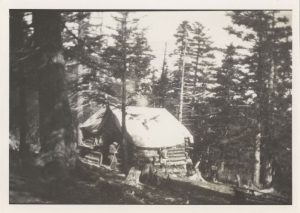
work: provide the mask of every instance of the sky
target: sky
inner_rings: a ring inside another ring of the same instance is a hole
[[[213,45],[223,48],[227,44],[233,41],[234,38],[227,33],[223,28],[230,24],[230,18],[225,15],[225,12],[221,11],[212,12],[210,11],[196,12],[192,12],[163,12],[147,13],[147,15],[144,19],[142,24],[148,25],[148,37],[149,43],[153,49],[154,53],[157,57],[154,62],[155,66],[161,66],[163,58],[164,50],[164,45],[167,41],[167,49],[168,53],[172,52],[175,47],[175,39],[174,35],[178,26],[182,21],[186,20],[192,23],[197,21],[204,25],[207,34],[211,39],[213,41]]]
[[[154,60],[152,64],[155,68],[160,69],[163,59],[165,44],[167,41],[167,54],[170,54],[175,48],[175,39],[174,35],[178,26],[182,21],[186,20],[192,23],[193,22],[198,21],[206,27],[206,32],[208,36],[210,36],[215,46],[220,47],[224,47],[231,42],[234,41],[234,36],[230,36],[223,28],[230,24],[230,17],[226,16],[224,11],[204,11],[198,12],[190,11],[182,12],[172,11],[168,12],[162,11],[157,11],[153,12],[137,12],[133,15],[140,18],[139,24],[141,28],[146,28],[146,36],[148,40],[150,46],[156,58]],[[111,17],[112,13],[106,12],[102,14],[97,15],[102,18],[104,25],[109,26],[113,25],[114,23]]]
[[[153,11],[151,12],[135,12],[132,16],[140,18],[139,23],[140,27],[146,28],[146,36],[156,58],[154,60],[152,64],[156,69],[160,70],[163,62],[163,58],[165,45],[167,41],[167,54],[171,53],[175,47],[175,39],[174,35],[178,26],[182,21],[186,20],[192,23],[198,21],[206,28],[206,34],[210,37],[213,42],[213,45],[220,48],[224,48],[231,43],[235,45],[240,45],[243,43],[233,35],[230,35],[223,29],[231,24],[231,18],[226,15],[227,11]],[[110,12],[105,12],[103,13],[98,13],[93,15],[98,21],[102,19],[104,26],[111,26],[115,24],[111,17],[114,13]],[[220,53],[216,55],[216,64],[221,65],[222,54]],[[287,11],[279,13],[286,16],[291,19],[291,12]]]

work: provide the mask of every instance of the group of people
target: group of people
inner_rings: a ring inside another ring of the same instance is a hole
[[[140,181],[144,183],[153,184],[157,185],[159,181],[157,174],[157,172],[154,167],[157,158],[153,157],[152,159],[148,159],[146,163],[145,162],[141,169]],[[186,162],[185,169],[186,167],[186,176],[189,177],[199,173],[199,178],[203,179],[200,170],[201,158],[194,164],[188,152],[185,152]],[[118,152],[120,146],[118,142],[113,142],[108,146],[107,162],[111,169],[116,169],[118,164],[118,160],[117,156]],[[161,148],[159,151],[159,157],[158,162],[159,160],[161,170],[167,175],[168,173],[167,168],[168,160],[168,153],[167,149]],[[205,169],[209,176],[208,178],[215,182],[217,181],[218,168],[216,164],[208,164],[208,162],[203,163],[207,166]],[[97,144],[98,146],[102,143],[99,140]],[[272,165],[273,171],[276,166]],[[276,168],[277,172],[280,169]],[[272,176],[276,176],[273,173]],[[271,182],[276,182],[272,180]]]
[[[160,185],[160,181],[161,182],[154,167],[155,163],[157,160],[157,158],[156,157],[152,157],[154,158],[147,159],[141,169],[140,182],[145,183],[152,185]],[[167,174],[167,162],[168,160],[167,149],[165,149],[161,148],[158,153],[159,155],[159,159],[160,167],[163,171],[164,169],[164,173]]]
[[[150,183],[152,184],[157,182],[157,172],[154,168],[154,165],[157,160],[159,161],[160,165],[160,168],[167,176],[168,172],[168,153],[167,149],[163,148],[161,148],[158,153],[158,159],[155,156],[151,159],[147,159],[147,162],[142,166],[141,170],[140,181],[144,183]],[[107,162],[111,169],[116,169],[118,164],[118,159],[117,157],[118,151],[120,147],[119,143],[115,141],[110,144],[108,148],[107,161]],[[194,164],[188,152],[185,152],[186,162],[185,169],[186,167],[186,176],[190,177],[196,174],[200,174],[200,178],[202,178],[201,176],[200,167],[201,159],[200,159]],[[211,169],[211,178],[214,182],[215,181],[217,177],[217,166],[212,164]]]
[[[154,168],[154,165],[157,159],[154,157],[151,159],[147,159],[147,162],[142,166],[141,170],[140,181],[143,183],[147,183],[153,185],[153,184],[157,185],[158,179],[157,172]],[[186,161],[186,166],[185,164],[186,172],[186,176],[191,176],[197,173],[197,170],[199,166],[200,162],[200,160],[194,165],[188,153],[188,152],[185,153]],[[161,170],[167,175],[168,175],[168,169],[167,171],[168,166],[167,164],[168,160],[167,149],[160,149],[159,152],[159,161]]]
[[[141,169],[140,181],[144,183],[157,184],[158,181],[157,172],[154,167],[155,162],[159,161],[161,171],[163,171],[167,176],[168,172],[168,150],[164,148],[161,148],[158,153],[158,159],[155,157],[151,158],[153,159],[148,159],[146,163],[145,162]],[[107,158],[107,162],[111,169],[116,169],[118,164],[118,160],[117,156],[120,146],[118,142],[114,141],[109,145],[108,149]],[[188,152],[185,152],[186,162],[185,169],[186,167],[186,176],[190,177],[196,174],[200,174],[200,178],[201,178],[200,165],[201,159],[200,159],[194,164]],[[212,180],[215,181],[217,177],[217,168],[214,164],[211,168],[211,170]],[[99,146],[102,143],[98,141],[97,145]]]

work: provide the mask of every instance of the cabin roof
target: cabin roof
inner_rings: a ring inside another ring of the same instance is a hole
[[[189,138],[190,142],[193,143],[193,137],[186,127],[179,122],[173,115],[163,108],[138,107],[134,106],[127,106],[126,109],[126,125],[127,131],[131,138],[134,145],[139,147],[150,148],[169,147],[177,145],[183,144],[185,138]],[[102,107],[81,125],[80,128],[85,131],[95,134],[102,131],[100,130],[105,127],[106,122],[110,119],[117,118],[113,121],[119,123],[115,126],[121,127],[121,123],[122,117],[121,110],[116,107],[110,107],[108,108]],[[109,112],[112,112],[113,116],[108,116]]]

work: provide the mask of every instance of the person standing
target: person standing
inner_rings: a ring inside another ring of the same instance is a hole
[[[140,182],[147,184],[153,185],[155,184],[155,180],[154,173],[155,173],[154,168],[155,158],[151,159],[146,159],[146,161],[144,165],[143,165],[141,169],[141,173],[140,178],[139,177]]]
[[[117,164],[117,159],[116,155],[118,152],[118,144],[117,142],[113,142],[109,147],[109,152],[108,157],[111,169],[115,169]]]
[[[165,174],[167,174],[167,161],[168,157],[167,156],[167,152],[168,152],[166,148],[162,148],[164,149],[160,149],[159,155],[160,165],[161,168],[165,168],[164,169]]]
[[[217,174],[218,168],[216,163],[215,163],[211,165],[211,178],[213,182],[217,182]]]
[[[191,176],[195,174],[195,171],[192,160],[190,157],[188,152],[185,152],[186,162],[186,169],[187,173],[186,174],[187,176]]]

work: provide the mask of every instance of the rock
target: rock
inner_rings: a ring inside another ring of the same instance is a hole
[[[170,173],[169,178],[178,178],[178,175],[174,174],[171,174]]]
[[[129,172],[126,178],[125,183],[129,185],[133,185],[135,186],[139,184],[140,182],[139,183],[139,178],[141,173],[142,172],[134,167],[132,167]]]
[[[193,175],[188,177],[189,180],[194,181],[195,181],[199,180],[199,176],[198,178],[197,174],[195,174]]]
[[[167,201],[174,202],[175,200],[175,198],[170,197],[166,197],[165,200]]]

